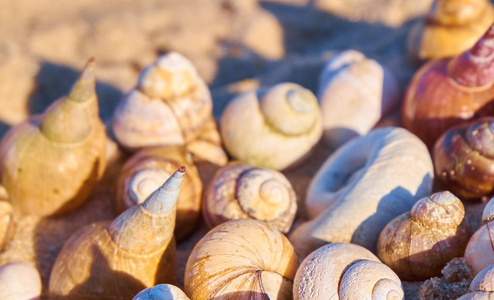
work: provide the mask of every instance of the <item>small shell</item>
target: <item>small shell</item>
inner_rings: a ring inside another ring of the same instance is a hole
[[[322,111],[324,134],[324,141],[333,148],[338,147],[353,137],[364,135],[375,126],[380,119],[399,104],[399,89],[397,81],[390,72],[376,61],[365,57],[362,53],[354,50],[348,50],[337,54],[328,61],[320,75],[319,81],[318,96]]]
[[[40,299],[42,287],[41,279],[37,269],[26,263],[10,263],[12,264],[5,265],[0,268],[0,300],[35,300]]]
[[[291,226],[295,217],[297,206],[295,193],[290,183],[284,175],[274,170],[256,168],[238,163],[234,163],[219,170],[209,185],[204,195],[203,206],[203,215],[206,222],[211,229],[224,222],[235,219],[253,219],[266,222],[282,232],[287,233]]]
[[[319,248],[304,259],[297,272],[294,282],[294,300],[315,299],[339,299],[343,300],[366,299],[404,299],[404,292],[399,278],[390,268],[380,262],[378,258],[369,251],[362,247],[354,244],[335,243]]]
[[[190,300],[185,293],[177,287],[173,285],[169,284],[160,284],[153,287],[145,289],[137,294],[132,300]]]
[[[310,91],[296,84],[290,83],[282,83],[265,90],[254,91],[245,93],[232,100],[222,115],[220,129],[225,146],[230,154],[241,161],[255,166],[280,170],[289,167],[304,157],[320,139],[322,132],[321,113],[315,97]]]
[[[293,248],[286,237],[270,225],[254,220],[234,220],[219,225],[212,230],[196,244],[188,260],[185,272],[185,291],[193,300],[198,299],[290,299],[292,294],[292,283],[298,264]]]
[[[494,265],[490,265],[483,269],[478,273],[470,284],[468,293],[457,299],[458,300],[488,300],[493,299],[494,295]]]

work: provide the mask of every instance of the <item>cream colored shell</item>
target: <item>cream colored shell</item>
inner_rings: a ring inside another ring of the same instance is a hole
[[[402,128],[393,127],[372,130],[366,135],[352,140],[340,148],[327,159],[313,178],[308,189],[306,200],[307,213],[312,220],[301,225],[292,232],[290,239],[299,256],[303,258],[316,249],[327,243],[344,242],[352,242],[375,252],[379,234],[389,221],[401,214],[409,211],[417,200],[428,195],[431,191],[433,175],[433,167],[427,147],[414,135]]]
[[[198,242],[194,248],[188,260],[185,272],[185,292],[192,299],[268,299],[290,299],[292,294],[292,284],[298,265],[296,256],[287,238],[273,227],[259,221],[242,219],[230,221],[217,226]]]
[[[340,299],[345,300],[368,299],[379,299],[395,300],[404,299],[404,292],[399,277],[388,267],[380,262],[378,258],[365,248],[354,244],[335,243],[319,248],[303,260],[295,276],[293,293],[296,300]]]
[[[318,99],[321,107],[324,133],[323,138],[325,142],[333,148],[337,148],[351,138],[364,135],[373,128],[380,119],[398,105],[400,99],[398,83],[390,71],[376,61],[365,57],[362,53],[355,50],[348,50],[339,53],[330,58],[321,73],[319,78]]]
[[[458,300],[488,300],[493,299],[494,295],[494,265],[490,265],[483,269],[478,273],[470,284],[469,288],[468,293],[457,299]]]
[[[294,83],[281,83],[268,89],[253,91],[242,94],[231,101],[223,113],[220,126],[221,135],[227,150],[233,157],[243,162],[254,166],[279,170],[287,168],[303,158],[319,140],[322,134],[321,113],[315,96],[308,90]]]
[[[0,300],[35,300],[40,299],[42,288],[41,279],[37,269],[27,263],[13,263],[0,267]]]
[[[290,183],[283,174],[274,170],[258,168],[239,163],[233,163],[219,170],[209,184],[204,194],[203,204],[203,217],[211,229],[224,222],[235,219],[253,219],[265,222],[271,225],[283,233],[287,233],[291,227],[296,213],[297,208],[296,195]]]
[[[177,287],[173,285],[169,284],[160,284],[153,287],[145,289],[137,294],[132,300],[190,300],[185,293]]]
[[[14,235],[15,227],[13,216],[13,207],[9,202],[0,200],[0,251],[11,241]]]
[[[487,204],[484,209],[482,219],[482,225],[471,237],[465,250],[465,254],[464,255],[468,262],[473,268],[476,274],[481,271],[481,270],[494,263],[494,250],[492,246],[494,242],[493,235],[494,237],[494,225],[493,221],[494,211],[494,197]]]

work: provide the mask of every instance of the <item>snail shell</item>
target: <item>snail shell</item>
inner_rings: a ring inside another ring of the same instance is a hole
[[[40,299],[42,288],[41,278],[37,269],[26,263],[13,263],[5,265],[0,268],[0,300],[35,300]]]
[[[472,236],[469,241],[465,250],[464,256],[473,268],[476,274],[486,267],[494,263],[494,250],[492,245],[494,244],[494,225],[492,216],[494,215],[494,202],[492,198],[485,207],[483,212],[482,225]]]
[[[411,55],[421,60],[441,58],[455,56],[472,47],[475,43],[489,27],[494,21],[494,9],[490,1],[484,0],[436,0],[428,14],[424,22],[418,24],[411,31],[408,42],[408,49]]]
[[[243,219],[230,221],[217,226],[198,242],[194,248],[188,260],[185,272],[185,292],[193,299],[290,299],[292,294],[292,284],[298,265],[298,261],[291,245],[286,237],[270,225],[254,220]]]
[[[433,149],[433,158],[436,175],[447,188],[456,194],[464,198],[478,198],[490,194],[494,189],[494,117],[487,117],[473,122],[463,123],[445,132],[436,143]]]
[[[301,264],[296,274],[294,284],[294,299],[314,299],[339,299],[343,300],[364,299],[404,299],[404,292],[399,277],[388,267],[380,262],[378,258],[365,248],[354,244],[334,243],[322,247],[311,253]]]
[[[411,211],[395,218],[384,228],[379,237],[377,251],[379,258],[404,280],[423,280],[440,275],[443,268],[452,258],[462,257],[471,234],[471,228],[465,217],[465,211],[461,201],[449,192],[445,191],[423,198],[416,202]]]
[[[160,187],[165,179],[169,177],[181,166],[186,166],[187,172],[184,176],[182,184],[182,188],[177,201],[177,212],[175,230],[175,238],[182,239],[192,232],[196,225],[200,214],[202,184],[197,170],[193,163],[191,156],[183,147],[175,146],[163,146],[144,149],[138,152],[128,160],[122,168],[117,183],[115,197],[115,206],[118,213],[145,201],[150,194]]]
[[[252,91],[240,95],[229,103],[221,118],[220,130],[227,151],[234,157],[245,163],[262,168],[285,169],[303,158],[319,140],[322,134],[321,113],[315,96],[308,90],[294,83],[282,83],[265,90]]]
[[[403,128],[388,127],[373,130],[364,136],[353,139],[341,147],[328,158],[313,178],[307,191],[306,204],[308,215],[312,220],[301,225],[292,232],[290,239],[300,258],[305,256],[326,243],[345,242],[352,242],[375,252],[378,236],[387,223],[397,216],[410,210],[417,200],[428,195],[431,190],[433,175],[433,167],[427,148],[418,138]]]
[[[8,202],[4,201],[0,201],[0,250],[2,250],[5,245],[11,241],[14,235],[15,227],[13,219],[13,210],[12,205]]]
[[[470,284],[468,293],[457,299],[458,300],[488,300],[494,298],[494,265],[490,265],[479,272],[475,277]]]
[[[353,137],[364,135],[375,126],[380,119],[399,104],[399,89],[397,81],[391,73],[376,61],[365,57],[362,53],[354,50],[348,50],[337,54],[328,61],[320,75],[319,82],[318,96],[323,117],[324,141],[333,148],[338,147]]]
[[[169,284],[160,284],[153,287],[145,289],[137,294],[132,300],[189,300],[185,293],[177,287],[173,285]]]
[[[175,273],[176,257],[175,241],[173,237],[173,232],[175,224],[176,203],[186,167],[181,167],[158,189],[154,192],[141,204],[131,207],[119,216],[112,222],[101,222],[89,225],[75,233],[65,244],[54,264],[50,278],[49,289],[50,296],[55,299],[130,299],[143,289],[159,283],[172,281]]]
[[[413,77],[407,90],[402,109],[403,126],[413,132],[431,148],[439,137],[447,130],[455,125],[484,116],[492,116],[494,112],[494,106],[491,102],[494,98],[494,50],[494,26],[491,26],[484,35],[471,49],[456,57],[432,61],[424,65]]]
[[[9,200],[16,209],[23,213],[43,216],[64,214],[76,209],[88,198],[104,171],[106,162],[106,133],[105,128],[98,114],[98,104],[95,92],[94,60],[90,60],[68,96],[53,103],[44,114],[34,116],[11,129],[4,138],[0,146],[0,167],[2,183],[5,187],[9,195]]]
[[[234,163],[219,170],[205,191],[203,203],[203,216],[210,229],[224,222],[235,219],[253,219],[266,222],[274,227],[283,233],[287,233],[292,225],[297,210],[296,195],[290,183],[283,174],[274,170],[257,168],[239,163]]]

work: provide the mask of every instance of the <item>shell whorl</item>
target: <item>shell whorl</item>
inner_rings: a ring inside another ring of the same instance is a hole
[[[464,221],[465,211],[463,205],[460,200],[448,191],[436,193],[429,197],[422,198],[412,207],[411,216],[413,220],[417,220],[420,224],[439,228],[443,227],[446,228],[457,227]]]
[[[169,284],[160,284],[153,287],[145,289],[137,294],[132,300],[190,300],[185,293],[177,287],[173,285]]]
[[[427,21],[431,23],[439,23],[445,25],[453,25],[457,26],[461,25],[465,25],[469,23],[474,22],[487,6],[487,1],[483,0],[439,0],[434,2],[432,7],[427,16]]]
[[[130,181],[126,187],[126,190],[124,194],[123,199],[125,207],[131,207],[140,203],[144,202],[147,198],[150,195],[159,188],[160,188],[163,178],[168,178],[171,174],[162,169],[154,168],[149,168],[142,170],[138,171],[130,180]]]

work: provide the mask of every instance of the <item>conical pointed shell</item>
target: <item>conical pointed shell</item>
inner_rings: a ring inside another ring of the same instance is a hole
[[[220,225],[212,230],[196,244],[188,260],[185,273],[185,292],[193,299],[222,299],[227,298],[250,299],[290,299],[292,292],[292,282],[298,266],[298,262],[292,247],[285,236],[271,226],[258,221],[250,220],[234,220]]]
[[[0,299],[5,300],[31,300],[40,299],[42,289],[42,285],[40,275],[37,269],[30,265],[25,263],[13,263],[2,266],[0,269]]]
[[[46,216],[64,214],[77,208],[88,198],[99,179],[102,175],[106,164],[106,133],[105,128],[98,114],[98,104],[94,92],[94,75],[90,68],[94,67],[89,62],[88,69],[82,75],[69,96],[53,103],[42,116],[34,116],[11,129],[4,138],[0,147],[0,165],[2,182],[9,194],[9,200],[15,208],[23,213]]]
[[[254,91],[245,93],[232,100],[223,113],[221,120],[220,130],[226,148],[231,155],[241,161],[259,167],[276,169],[278,170],[287,168],[303,158],[319,140],[322,134],[321,113],[316,99],[311,92],[294,83],[284,83],[274,86],[266,91]]]
[[[132,300],[190,300],[185,293],[177,287],[173,285],[169,284],[160,284],[153,287],[145,289],[137,294]]]

